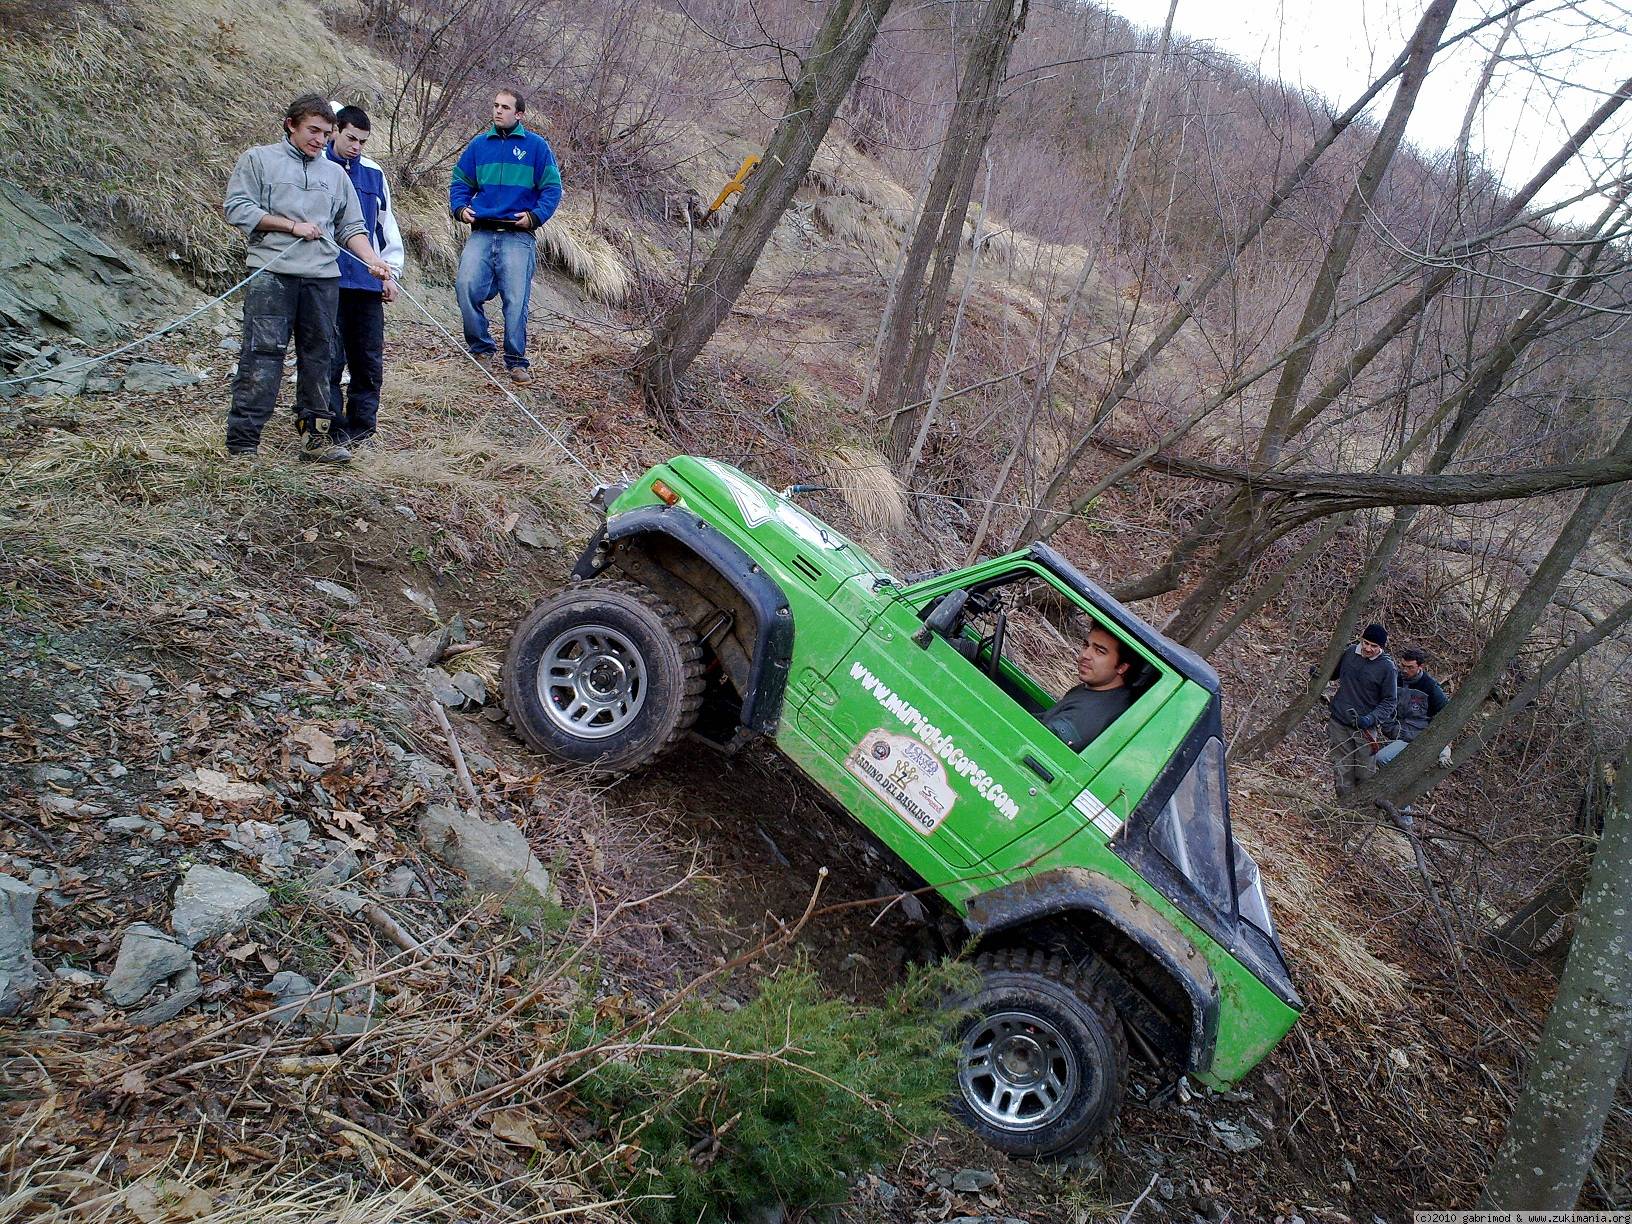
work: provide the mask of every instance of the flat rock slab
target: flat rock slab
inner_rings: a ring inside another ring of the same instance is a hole
[[[269,906],[271,899],[266,891],[243,875],[205,864],[198,864],[189,868],[176,894],[170,925],[182,943],[191,948],[222,934],[240,929]]]
[[[473,891],[532,895],[526,899],[555,903],[556,896],[551,878],[543,864],[534,856],[525,837],[516,826],[507,822],[490,822],[466,815],[449,805],[432,804],[421,817],[418,827],[429,849],[465,875]]]
[[[34,904],[38,896],[36,889],[9,876],[0,875],[0,1016],[15,1015],[20,1011],[44,975],[44,970],[32,954]]]
[[[138,923],[129,927],[123,935],[114,968],[104,986],[104,995],[116,1006],[127,1007],[143,998],[163,980],[194,968],[193,956],[188,948],[166,933],[148,924]]]
[[[137,393],[155,393],[191,385],[202,381],[204,375],[181,366],[165,363],[138,361],[131,364],[125,373],[122,384],[124,390]]]

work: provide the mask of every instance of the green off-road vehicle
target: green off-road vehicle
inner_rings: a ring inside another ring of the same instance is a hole
[[[979,936],[981,986],[961,1025],[955,1110],[990,1144],[1013,1155],[1046,1156],[1080,1148],[1115,1117],[1124,1090],[1129,1048],[1159,1068],[1227,1088],[1255,1066],[1290,1028],[1301,1009],[1268,912],[1257,864],[1230,835],[1218,676],[1204,660],[1164,638],[1043,544],[957,571],[898,581],[843,535],[737,469],[705,458],[676,457],[621,488],[596,490],[604,521],[577,564],[574,584],[537,606],[514,632],[503,691],[512,720],[530,745],[557,759],[615,772],[642,765],[691,732],[729,747],[763,735],[942,897],[968,934]],[[1073,682],[1078,645],[1094,627],[1116,637],[1132,700],[1104,731],[1077,752],[1038,719]]]

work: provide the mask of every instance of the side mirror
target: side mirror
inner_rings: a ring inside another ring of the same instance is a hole
[[[948,593],[939,600],[926,616],[922,627],[914,636],[913,640],[920,648],[928,648],[933,635],[948,637],[961,620],[970,597],[968,591],[959,589]]]

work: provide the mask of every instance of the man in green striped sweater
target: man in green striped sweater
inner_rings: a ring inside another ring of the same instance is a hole
[[[502,89],[493,97],[493,125],[469,142],[453,170],[448,202],[453,218],[473,227],[464,247],[455,283],[468,351],[479,357],[498,351],[483,307],[495,296],[501,297],[504,325],[503,363],[516,383],[532,382],[526,351],[526,334],[532,277],[536,267],[535,230],[552,216],[561,201],[562,183],[555,157],[546,139],[522,125],[526,99],[514,89]]]

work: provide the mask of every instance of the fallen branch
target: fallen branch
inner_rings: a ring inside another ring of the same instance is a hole
[[[433,715],[447,741],[455,767],[456,777],[469,798],[477,815],[481,815],[482,807],[480,798],[475,788],[456,735],[443,709],[440,701],[433,697],[431,707]]]

